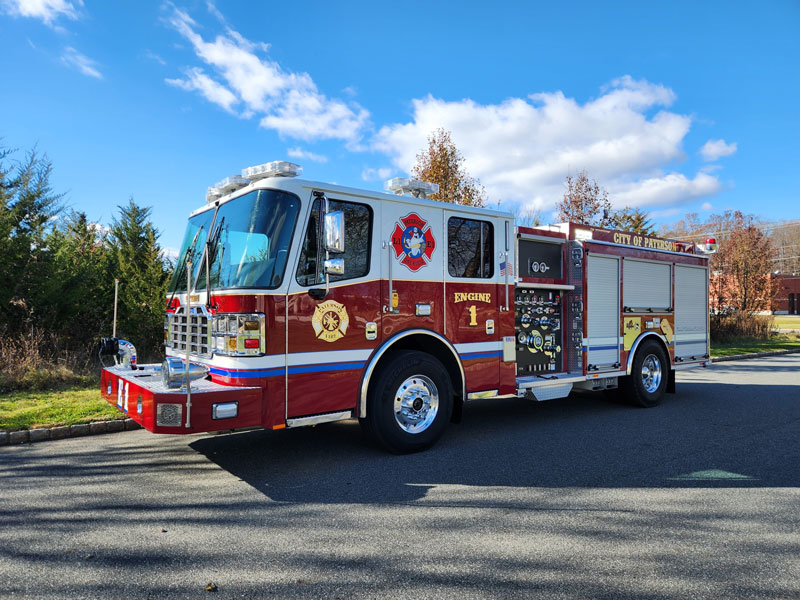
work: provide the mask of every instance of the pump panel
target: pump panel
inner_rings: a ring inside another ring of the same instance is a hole
[[[527,376],[542,373],[554,373],[563,371],[563,350],[562,327],[563,317],[561,291],[539,288],[523,288],[517,287],[515,299],[515,322],[517,369],[517,376]]]

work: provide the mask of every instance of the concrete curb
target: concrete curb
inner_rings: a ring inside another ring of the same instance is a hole
[[[85,424],[78,424],[70,426],[61,426],[49,428],[38,428],[27,430],[8,432],[0,432],[0,446],[25,443],[31,443],[106,433],[110,433],[140,429],[141,425],[129,418],[106,421],[102,421]]]
[[[731,361],[754,358],[767,357],[796,353],[800,353],[800,349],[789,349],[787,350],[768,351],[766,352],[754,353],[734,355],[722,357],[714,357],[711,359],[712,363]]]

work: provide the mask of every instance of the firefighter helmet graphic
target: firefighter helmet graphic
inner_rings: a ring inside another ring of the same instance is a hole
[[[345,306],[332,300],[326,300],[317,306],[312,317],[312,324],[317,338],[329,342],[333,342],[343,337],[346,333],[349,323],[349,319]]]
[[[411,213],[396,223],[395,229],[391,237],[392,244],[397,260],[411,270],[415,272],[429,263],[435,247],[435,240],[427,222],[415,213]]]

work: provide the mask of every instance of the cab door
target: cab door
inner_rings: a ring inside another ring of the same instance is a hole
[[[381,204],[363,197],[355,198],[319,190],[310,197],[305,222],[300,224],[302,239],[298,262],[294,267],[287,298],[287,419],[350,410],[356,407],[362,368],[380,340],[379,248],[374,230]],[[339,254],[326,253],[323,242],[326,204],[329,212],[340,211],[344,213],[344,252]],[[328,275],[328,288],[326,293],[324,265],[326,258],[343,259],[343,273]]]
[[[500,307],[505,301],[504,275],[501,279],[499,258],[502,241],[502,221],[481,215],[465,214],[447,211],[444,224],[446,233],[446,255],[445,284],[447,337],[455,344],[464,368],[468,393],[498,390],[502,352],[501,332],[499,327]]]
[[[420,328],[443,333],[444,302],[442,277],[445,249],[443,245],[442,219],[443,209],[400,201],[383,203],[381,226],[382,248],[382,280],[381,284],[382,334],[385,340],[404,330]]]

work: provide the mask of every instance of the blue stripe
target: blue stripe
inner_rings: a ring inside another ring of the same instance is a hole
[[[462,360],[471,360],[485,358],[502,357],[502,351],[491,351],[489,352],[480,352],[461,354],[460,356]]]
[[[364,361],[360,362],[338,363],[331,364],[309,365],[304,365],[289,367],[289,374],[332,371],[343,370],[349,370],[360,369],[364,367],[365,363]]]
[[[243,378],[264,378],[284,375],[285,368],[282,367],[264,370],[230,370],[213,367],[209,369],[212,374],[228,377]]]
[[[583,346],[583,351],[585,352],[588,350],[614,350],[618,348],[618,346],[616,345],[609,345],[607,346],[590,346],[592,347]],[[619,349],[623,349],[623,345],[619,345]]]
[[[282,376],[285,371],[285,367],[281,367],[263,370],[235,370],[213,367],[209,369],[212,374],[236,378],[267,378],[271,377]],[[358,362],[318,364],[301,365],[289,367],[289,374],[296,374],[360,369],[364,367],[365,362]]]

